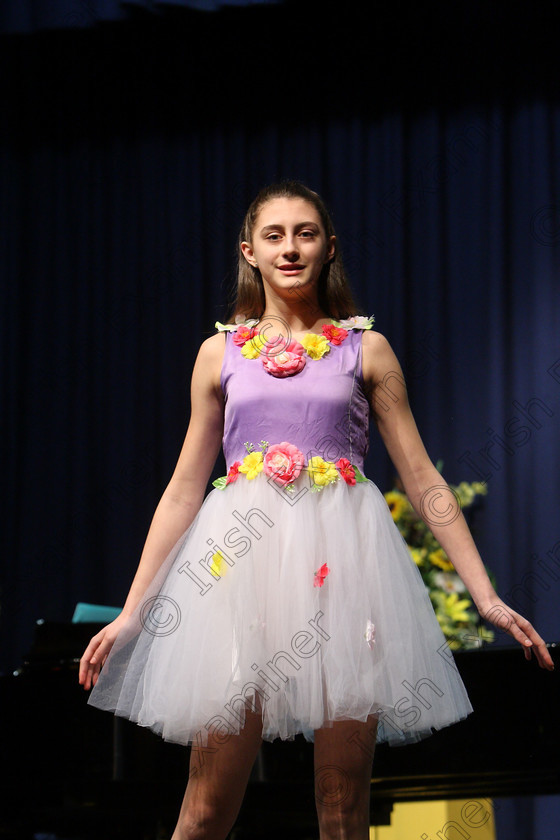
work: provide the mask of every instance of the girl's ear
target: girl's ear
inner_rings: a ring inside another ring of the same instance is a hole
[[[329,262],[335,255],[336,249],[336,236],[332,235],[329,239],[327,243],[327,256],[325,260],[325,263]]]
[[[251,244],[246,241],[242,242],[240,247],[244,257],[251,266],[256,268],[258,265],[254,256],[253,250]]]

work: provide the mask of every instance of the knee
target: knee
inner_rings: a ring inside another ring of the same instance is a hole
[[[358,812],[345,812],[341,810],[331,811],[319,814],[319,818],[320,840],[342,840],[349,837],[367,837],[369,834],[369,821],[368,817]]]
[[[369,831],[369,797],[352,793],[339,801],[329,801],[318,798],[316,802],[320,831],[321,840],[339,840],[339,838],[362,836],[359,832]],[[363,836],[367,836],[366,832]]]
[[[205,840],[209,840],[218,836],[220,817],[217,810],[211,806],[204,806],[198,805],[195,809],[186,811],[179,819],[174,836],[174,840]]]

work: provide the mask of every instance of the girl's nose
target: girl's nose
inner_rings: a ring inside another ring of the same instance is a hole
[[[299,253],[296,245],[295,241],[290,238],[285,241],[284,254],[285,258],[289,260],[289,261],[293,261],[297,259]]]

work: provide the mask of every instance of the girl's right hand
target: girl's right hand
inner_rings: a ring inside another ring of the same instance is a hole
[[[119,633],[128,619],[121,614],[92,638],[83,655],[80,661],[79,674],[79,682],[87,691],[96,684],[101,668],[104,664],[111,649]]]

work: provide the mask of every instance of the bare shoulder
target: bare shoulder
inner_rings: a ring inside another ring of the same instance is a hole
[[[219,332],[202,341],[199,351],[199,357],[207,362],[214,361],[222,362],[225,346],[225,333]]]
[[[372,387],[383,380],[389,373],[394,372],[402,375],[400,366],[396,356],[388,340],[382,333],[371,330],[363,331],[362,340],[362,351],[363,361],[362,366],[364,381]]]
[[[375,350],[382,350],[385,348],[390,347],[389,342],[383,334],[377,331],[371,330],[364,330],[362,334],[362,344],[364,348],[371,348]]]
[[[221,333],[217,333],[204,340],[199,349],[194,368],[193,375],[193,384],[197,382],[200,383],[204,382],[212,388],[217,389],[220,387],[220,382],[222,365],[225,347],[225,336]]]

